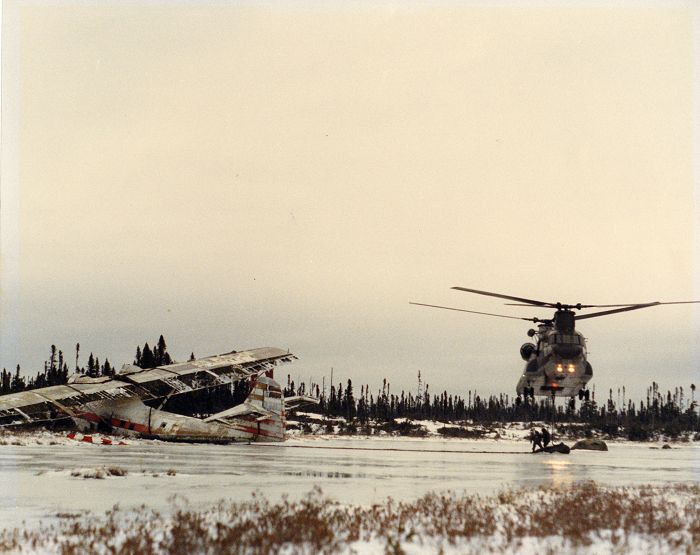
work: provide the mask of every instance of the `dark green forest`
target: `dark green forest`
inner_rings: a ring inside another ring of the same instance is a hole
[[[624,436],[632,440],[648,440],[660,435],[675,438],[686,432],[700,432],[694,383],[689,385],[688,391],[681,386],[663,393],[655,381],[647,389],[645,398],[636,402],[626,399],[625,387],[615,393],[611,388],[606,400],[598,402],[594,391],[590,400],[574,404],[570,403],[557,404],[555,412],[549,399],[524,400],[504,394],[483,397],[470,390],[465,397],[447,393],[431,394],[429,385],[422,383],[419,375],[416,391],[392,393],[390,386],[384,379],[382,387],[373,392],[368,385],[362,385],[358,394],[349,378],[344,388],[342,383],[334,386],[326,394],[316,383],[309,388],[303,382],[297,387],[288,375],[285,396],[308,393],[321,398],[318,406],[307,407],[305,411],[331,417],[342,417],[347,421],[343,427],[349,434],[367,427],[371,424],[391,422],[398,418],[413,420],[433,420],[448,423],[468,422],[486,425],[539,421],[556,422],[561,429],[567,425],[581,425],[567,431],[581,435],[595,431],[614,437]],[[410,426],[403,426],[409,432]]]

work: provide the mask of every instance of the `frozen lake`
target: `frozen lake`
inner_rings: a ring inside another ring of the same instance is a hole
[[[53,445],[0,445],[0,521],[2,528],[50,520],[59,513],[102,512],[117,504],[124,508],[141,505],[166,510],[174,503],[188,501],[190,506],[208,506],[220,499],[246,499],[256,490],[275,500],[283,494],[299,497],[318,485],[327,494],[343,502],[369,504],[391,496],[396,499],[414,499],[429,491],[449,489],[486,494],[508,487],[532,487],[544,484],[567,484],[590,479],[607,485],[690,483],[700,481],[700,444],[678,444],[669,450],[658,449],[658,444],[609,443],[609,452],[574,451],[570,454],[531,455],[526,441],[412,439],[311,438],[293,439],[281,444],[225,445],[193,445],[140,441],[121,446],[101,446],[72,442]],[[117,466],[128,470],[128,476],[102,479],[87,479],[70,475],[73,470],[100,468],[104,466]],[[177,471],[175,477],[165,474],[170,469]]]

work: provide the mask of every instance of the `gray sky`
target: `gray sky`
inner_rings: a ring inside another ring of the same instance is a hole
[[[395,387],[414,387],[419,368],[434,390],[512,393],[523,364],[518,353],[529,324],[409,306],[409,300],[526,316],[549,316],[549,312],[502,306],[498,301],[449,290],[453,284],[563,302],[611,303],[698,299],[697,93],[698,11],[681,2],[662,9],[650,2],[598,8],[561,4],[517,8],[447,2],[307,3],[8,3],[4,6],[3,91],[1,366],[38,371],[52,343],[72,354],[75,342],[118,365],[131,360],[135,346],[164,334],[176,359],[260,346],[288,347],[301,358],[290,370],[294,376],[318,378],[334,367],[336,377],[377,387],[385,375]],[[699,380],[700,307],[660,307],[583,322],[578,327],[588,338],[597,391],[624,386],[639,394],[653,378],[666,388]]]

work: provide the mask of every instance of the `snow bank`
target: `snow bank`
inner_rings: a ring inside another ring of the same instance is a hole
[[[45,430],[34,430],[32,431],[0,431],[0,446],[25,446],[48,445],[68,445],[78,443],[105,445],[124,445],[135,442],[132,439],[126,440],[124,438],[102,434],[82,434],[68,431],[60,432],[56,432]]]

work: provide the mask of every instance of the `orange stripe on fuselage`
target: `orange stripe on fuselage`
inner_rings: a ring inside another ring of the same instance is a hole
[[[141,433],[148,433],[148,427],[142,424],[130,422],[112,418],[110,423],[114,427],[128,430],[132,430]]]
[[[92,422],[96,422],[97,423],[102,422],[103,419],[99,416],[97,414],[84,412],[86,413],[81,413],[78,417]]]

